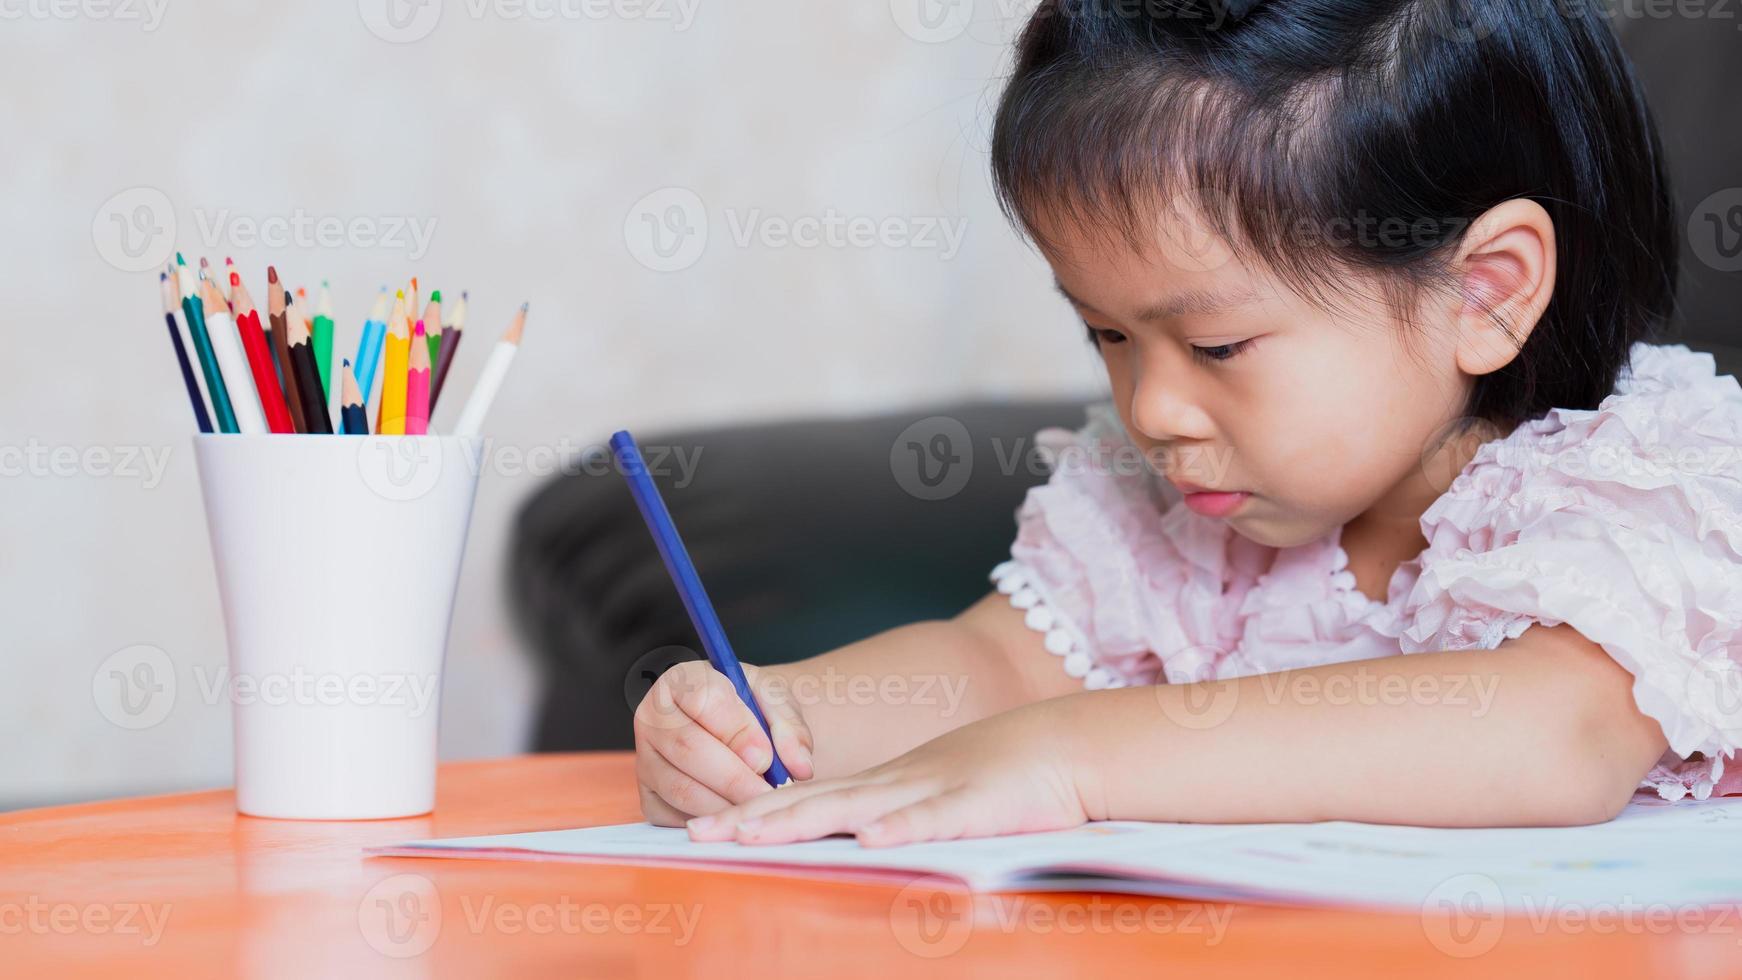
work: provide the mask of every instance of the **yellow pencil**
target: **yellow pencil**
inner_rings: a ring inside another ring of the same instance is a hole
[[[407,383],[411,337],[404,305],[404,295],[402,291],[396,297],[395,307],[384,342],[384,354],[382,392],[377,421],[376,433],[386,435],[405,435]]]

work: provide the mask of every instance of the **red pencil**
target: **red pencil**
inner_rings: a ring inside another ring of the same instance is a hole
[[[291,433],[295,431],[282,388],[266,345],[266,336],[261,326],[258,313],[238,273],[231,271],[230,276],[232,290],[231,299],[236,328],[240,336],[260,398],[270,433]]]

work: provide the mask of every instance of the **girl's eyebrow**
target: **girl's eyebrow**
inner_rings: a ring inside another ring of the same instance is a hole
[[[1147,305],[1136,313],[1135,319],[1141,322],[1149,322],[1187,315],[1209,316],[1227,312],[1241,307],[1259,297],[1255,290],[1243,287],[1226,293],[1212,290],[1188,290]],[[1069,302],[1081,310],[1093,313],[1101,312],[1073,295],[1055,279],[1054,288]]]

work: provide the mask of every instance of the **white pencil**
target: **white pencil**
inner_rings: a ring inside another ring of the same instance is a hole
[[[475,436],[479,434],[483,420],[502,385],[518,349],[529,304],[524,302],[498,343],[494,347],[453,431],[455,436]]]
[[[260,397],[253,384],[251,372],[229,305],[212,279],[202,276],[200,282],[205,318],[211,345],[223,376],[227,379],[226,386],[239,433],[246,435],[267,433],[268,429]]]

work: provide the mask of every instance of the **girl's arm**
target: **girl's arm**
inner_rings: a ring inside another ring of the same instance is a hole
[[[1197,684],[1143,686],[1077,693],[1020,706],[951,731],[865,772],[777,789],[688,822],[691,839],[772,844],[852,832],[867,846],[1061,829],[1095,818],[1222,823],[1345,820],[1448,826],[1571,825],[1598,822],[1616,815],[1667,744],[1658,724],[1635,708],[1629,673],[1572,628],[1535,626],[1495,650],[1413,654]]]
[[[1064,736],[1084,809],[1089,819],[1143,819],[1198,822],[1285,822],[1335,819],[1445,826],[1572,825],[1604,821],[1617,814],[1667,745],[1659,724],[1638,710],[1631,694],[1633,676],[1569,625],[1534,626],[1496,650],[1414,654],[1191,685],[1162,685],[1074,694],[1041,706],[1052,716],[1048,725]]]
[[[993,591],[952,619],[905,625],[807,660],[765,668],[761,673],[780,685],[812,733],[815,779],[851,774],[890,759],[955,728],[1019,706],[1081,690],[1081,682],[1068,676],[1042,645],[1042,636],[1025,626],[1022,612],[1011,607],[1007,597]]]

